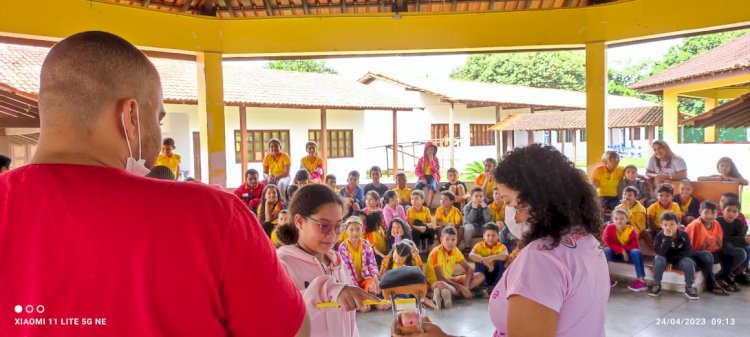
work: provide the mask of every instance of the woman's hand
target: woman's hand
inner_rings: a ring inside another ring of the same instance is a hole
[[[424,333],[414,333],[407,335],[403,335],[396,333],[395,326],[391,324],[391,335],[395,337],[451,337],[444,332],[443,332],[441,328],[430,321],[428,317],[423,317],[424,325]]]
[[[346,311],[351,311],[363,308],[368,305],[362,303],[366,300],[379,301],[380,299],[373,295],[365,291],[358,287],[354,286],[347,285],[339,294],[337,299],[337,303]]]

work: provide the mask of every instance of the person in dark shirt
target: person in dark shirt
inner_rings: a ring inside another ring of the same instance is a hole
[[[679,205],[682,213],[682,219],[681,221],[682,225],[686,226],[700,216],[699,211],[701,201],[696,198],[692,195],[693,189],[691,181],[688,179],[682,179],[679,184],[679,192],[674,195],[673,201]]]
[[[382,196],[390,189],[386,185],[381,183],[380,180],[382,173],[380,166],[373,166],[370,170],[370,174],[372,182],[364,186],[364,192],[365,196],[371,190],[377,191],[380,196]]]
[[[747,231],[745,226],[739,218],[740,210],[741,206],[739,200],[735,199],[729,199],[724,202],[723,215],[717,219],[723,230],[723,237],[724,247],[721,249],[732,249],[734,250],[741,249],[745,251],[746,256],[742,264],[734,271],[735,277],[735,282],[745,285],[750,284],[750,279],[747,274],[748,263],[750,259],[750,247],[745,238]]]
[[[648,293],[651,296],[659,296],[662,290],[661,283],[662,277],[667,264],[671,264],[678,269],[684,272],[685,280],[685,294],[688,299],[699,299],[698,292],[693,286],[696,264],[694,260],[690,258],[691,248],[690,238],[687,233],[678,229],[678,219],[674,212],[668,211],[661,214],[661,218],[662,230],[656,236],[654,243],[655,254],[653,275],[654,283]]]

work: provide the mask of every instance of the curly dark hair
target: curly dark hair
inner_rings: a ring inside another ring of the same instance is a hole
[[[296,244],[299,238],[299,233],[293,220],[296,215],[307,217],[314,215],[323,206],[329,204],[337,204],[343,208],[343,202],[339,196],[332,190],[328,186],[320,184],[302,186],[294,195],[289,204],[288,210],[290,222],[277,228],[277,235],[279,239],[283,244],[288,245]]]
[[[498,183],[518,192],[518,202],[530,205],[529,231],[523,235],[521,246],[540,238],[548,237],[552,239],[550,249],[558,246],[562,236],[570,232],[571,227],[579,226],[597,239],[601,235],[602,227],[601,209],[595,190],[582,171],[576,168],[572,162],[554,147],[533,144],[510,152],[502,159],[502,164],[495,169],[494,176]]]
[[[389,225],[389,229],[385,232],[386,236],[385,238],[386,244],[386,250],[390,251],[394,245],[395,239],[392,235],[391,228],[394,223],[399,223],[404,233],[401,239],[412,239],[412,233],[410,228],[408,224],[407,224],[402,220],[398,218],[394,218]]]

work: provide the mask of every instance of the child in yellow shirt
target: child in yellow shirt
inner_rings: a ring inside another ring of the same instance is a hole
[[[475,271],[482,273],[485,277],[485,286],[493,287],[503,274],[505,261],[508,257],[508,251],[506,246],[499,242],[499,227],[495,224],[487,224],[483,236],[483,241],[476,244],[471,251],[468,258],[475,263]]]
[[[440,198],[440,207],[438,207],[435,213],[435,217],[437,225],[438,240],[440,240],[440,236],[444,228],[448,226],[453,226],[457,231],[459,237],[463,238],[463,229],[462,224],[463,224],[461,211],[453,205],[455,202],[456,198],[454,194],[448,191],[442,191]]]
[[[405,173],[398,173],[395,178],[396,185],[393,189],[399,197],[401,204],[407,212],[412,205],[410,202],[410,198],[413,190],[407,186],[407,181]]]
[[[176,148],[174,140],[171,138],[165,138],[163,142],[162,153],[160,153],[156,161],[154,166],[165,166],[169,168],[175,176],[175,180],[179,178],[179,166],[181,162],[181,156],[174,152],[175,148]]]
[[[425,268],[425,276],[429,286],[433,293],[433,299],[438,307],[443,303],[444,308],[450,308],[452,305],[452,296],[460,296],[466,298],[474,298],[472,290],[482,284],[485,279],[483,273],[475,272],[466,261],[463,255],[457,247],[458,234],[456,230],[452,225],[444,228],[441,234],[441,244],[433,249],[429,255]],[[464,275],[457,276],[453,276],[454,268],[457,263],[464,269]]]
[[[620,160],[619,155],[616,151],[606,151],[602,157],[602,165],[596,168],[592,173],[591,182],[597,190],[597,193],[602,200],[605,211],[612,211],[620,202],[620,197],[618,194],[618,187],[624,175],[624,168],[618,165]]]
[[[434,244],[435,231],[430,210],[426,207],[424,205],[425,196],[423,191],[419,190],[414,190],[411,195],[411,202],[413,206],[408,209],[406,213],[407,217],[407,221],[412,230],[412,235],[413,237],[419,245],[420,251],[425,252]]]
[[[658,186],[656,191],[657,193],[657,201],[647,209],[647,224],[648,228],[646,230],[649,234],[646,243],[653,248],[653,240],[658,233],[662,230],[660,221],[662,212],[670,211],[674,212],[679,221],[682,217],[681,207],[675,202],[673,200],[674,189],[672,185],[668,183],[665,183]]]

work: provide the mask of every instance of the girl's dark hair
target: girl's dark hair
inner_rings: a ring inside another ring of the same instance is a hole
[[[554,147],[534,144],[511,151],[505,156],[502,164],[495,169],[494,176],[497,182],[519,192],[518,202],[530,205],[529,229],[521,240],[521,246],[539,238],[549,237],[553,240],[550,249],[559,245],[562,236],[569,233],[572,227],[578,226],[596,238],[600,237],[602,228],[601,211],[595,190],[584,173]]]
[[[378,211],[373,211],[368,214],[365,219],[365,233],[369,233],[377,230],[381,225],[384,220],[382,212]]]
[[[389,225],[389,229],[386,233],[386,242],[387,250],[390,250],[392,247],[395,239],[391,233],[392,227],[394,223],[398,223],[401,227],[404,233],[401,239],[407,239],[411,240],[412,236],[410,227],[402,220],[398,218],[394,218]]]
[[[145,176],[147,177],[162,180],[169,180],[174,181],[176,178],[174,174],[171,169],[165,166],[157,165],[152,168],[150,172]]]
[[[440,193],[442,194],[441,195],[448,197],[450,201],[454,202],[455,204],[456,198],[455,194],[449,191],[444,191]]]
[[[383,196],[383,200],[384,204],[388,204],[390,201],[392,199],[398,196],[396,192],[393,190],[389,190],[385,192]]]
[[[717,165],[717,172],[719,168],[719,166],[722,162],[726,163],[730,165],[730,170],[729,175],[730,177],[739,178],[743,178],[743,177],[739,172],[736,166],[730,157],[723,157],[718,160]]]
[[[380,201],[380,195],[377,191],[373,190],[371,190],[366,193],[365,197],[369,197],[368,196],[377,201]]]
[[[343,202],[337,194],[327,186],[322,184],[314,184],[301,187],[294,195],[289,204],[288,211],[290,218],[289,224],[277,227],[277,236],[282,243],[286,245],[296,244],[299,238],[299,232],[294,222],[295,216],[309,217],[318,212],[321,207],[328,204],[336,204],[343,208]]]
[[[389,256],[390,258],[386,270],[392,270],[394,262],[393,253],[395,250],[399,256],[406,256],[406,259],[404,263],[405,266],[412,266],[416,263],[413,260],[412,250],[412,246],[406,242],[402,241],[393,246],[389,251]]]
[[[265,214],[266,194],[269,189],[274,189],[277,194],[277,202],[283,202],[282,195],[280,189],[276,185],[272,184],[267,184],[264,188],[262,192],[260,205],[258,205],[257,214],[258,218],[261,223],[269,222],[273,221],[269,219],[265,219]]]

